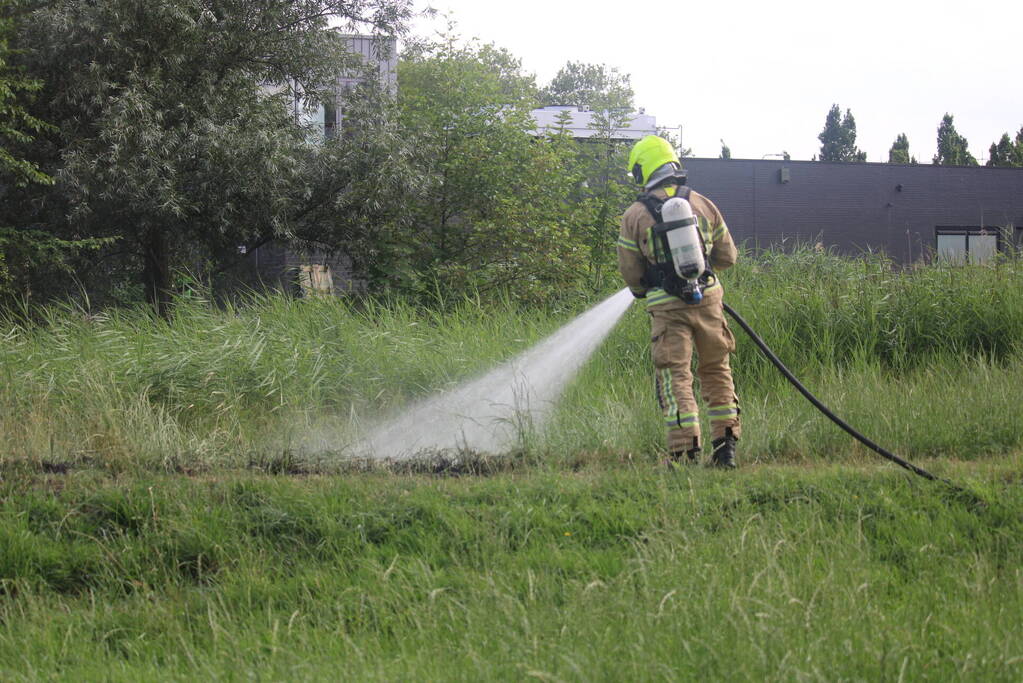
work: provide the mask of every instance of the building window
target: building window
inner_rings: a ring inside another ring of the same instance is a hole
[[[936,246],[938,259],[958,263],[987,263],[994,259],[1000,248],[999,228],[962,227],[936,228]]]

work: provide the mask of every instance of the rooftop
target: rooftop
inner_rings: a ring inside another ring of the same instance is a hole
[[[599,113],[575,106],[557,105],[534,109],[531,113],[536,123],[536,135],[558,131],[562,125],[559,121],[566,111],[570,116],[566,129],[573,138],[580,139],[592,138],[599,133],[594,119]],[[638,140],[648,135],[657,135],[656,117],[640,112],[630,112],[626,125],[615,130],[612,137],[621,140]]]

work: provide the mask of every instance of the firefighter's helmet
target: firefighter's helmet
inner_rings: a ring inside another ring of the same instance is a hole
[[[650,135],[645,137],[635,144],[630,153],[628,163],[629,169],[635,182],[647,189],[651,189],[669,177],[678,177],[683,183],[686,175],[682,168],[677,154],[669,142],[660,136]]]

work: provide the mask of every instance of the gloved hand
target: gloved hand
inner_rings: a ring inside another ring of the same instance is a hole
[[[635,299],[645,299],[647,295],[646,291],[639,293],[634,290],[629,289]]]

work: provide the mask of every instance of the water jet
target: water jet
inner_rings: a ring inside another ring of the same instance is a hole
[[[356,456],[395,460],[406,459],[423,452],[450,450],[468,450],[497,453],[514,447],[525,431],[539,428],[550,413],[564,388],[596,350],[631,304],[633,297],[627,289],[623,289],[579,316],[533,347],[482,376],[409,406],[400,416],[376,427],[355,448]]]

